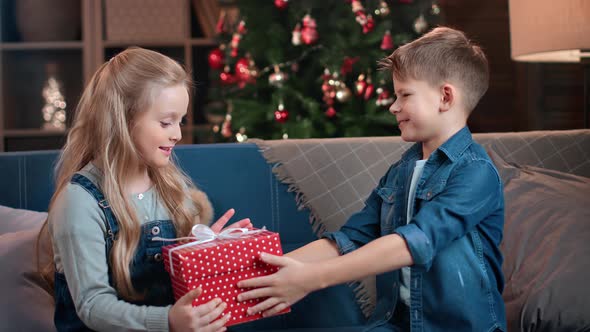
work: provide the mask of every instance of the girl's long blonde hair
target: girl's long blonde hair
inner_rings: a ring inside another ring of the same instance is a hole
[[[118,222],[119,230],[108,259],[112,274],[114,285],[120,297],[130,301],[140,300],[143,296],[134,289],[130,277],[130,265],[139,242],[141,229],[139,220],[130,201],[125,193],[123,185],[129,166],[144,164],[131,138],[135,119],[138,114],[148,109],[158,92],[163,88],[179,85],[184,85],[190,93],[192,83],[189,74],[175,61],[157,52],[139,48],[131,48],[122,52],[101,66],[93,76],[85,90],[77,107],[73,126],[69,133],[56,168],[56,189],[49,206],[49,212],[56,199],[68,184],[73,175],[91,161],[102,171],[103,177],[100,187]],[[169,165],[163,168],[148,167],[148,172],[158,196],[162,201],[167,209],[178,234],[187,235],[192,226],[199,221],[199,211],[203,206],[203,194],[198,192],[190,180],[175,164],[171,158]],[[52,285],[54,268],[52,261],[50,266],[44,267],[42,273]],[[186,205],[187,193],[194,204]],[[47,231],[47,220],[40,234]],[[201,219],[211,217],[202,215]]]

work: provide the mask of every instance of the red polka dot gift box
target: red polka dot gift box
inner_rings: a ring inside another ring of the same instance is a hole
[[[262,252],[279,256],[283,254],[280,242],[279,234],[262,229],[228,229],[218,234],[213,233],[206,225],[198,225],[193,228],[192,237],[186,238],[191,242],[184,242],[162,247],[165,267],[171,278],[175,300],[177,300],[191,290],[201,287],[203,291],[201,295],[193,301],[193,307],[205,303],[218,297],[228,305],[222,315],[231,314],[231,318],[226,327],[262,318],[262,314],[247,315],[247,310],[264,299],[260,299],[243,302],[237,302],[237,296],[249,289],[241,289],[236,286],[238,281],[275,273],[278,268],[262,262],[259,257]],[[285,313],[290,312],[290,307],[280,312]]]

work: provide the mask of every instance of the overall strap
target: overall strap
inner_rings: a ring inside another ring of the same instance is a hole
[[[113,245],[111,243],[115,240],[115,236],[118,232],[118,224],[116,218],[111,209],[101,190],[91,181],[86,177],[80,174],[75,173],[70,182],[79,185],[92,195],[96,200],[98,204],[101,208],[105,216],[105,224],[107,232],[107,244]]]

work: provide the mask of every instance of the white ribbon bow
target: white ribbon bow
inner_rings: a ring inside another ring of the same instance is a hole
[[[151,241],[167,241],[194,240],[191,242],[180,245],[169,250],[169,261],[171,274],[174,276],[172,254],[174,251],[209,242],[219,239],[219,240],[230,239],[236,239],[244,236],[258,233],[266,230],[266,228],[251,230],[247,228],[240,228],[234,227],[228,228],[219,233],[215,233],[208,225],[198,224],[191,228],[191,236],[171,239],[157,237],[153,237]]]

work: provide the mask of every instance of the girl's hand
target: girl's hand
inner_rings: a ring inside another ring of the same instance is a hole
[[[230,209],[213,224],[211,228],[216,234],[222,231],[227,223],[235,213],[234,208]],[[227,227],[228,228],[252,228],[253,226],[249,218],[245,218]]]
[[[260,312],[266,317],[274,315],[297,302],[311,292],[319,288],[319,287],[313,284],[315,278],[312,268],[301,262],[285,256],[277,256],[265,253],[261,253],[261,260],[268,264],[280,267],[279,271],[271,275],[245,280],[238,282],[238,287],[243,288],[257,288],[243,293],[238,296],[238,301],[244,301],[264,297],[268,297],[267,299],[248,309],[247,313],[250,315]]]
[[[192,305],[193,300],[199,297],[202,293],[202,289],[198,288],[187,293],[173,305],[169,312],[169,327],[172,332],[196,331],[203,332],[221,332],[227,329],[223,326],[230,320],[230,313],[215,321],[227,306],[219,299],[215,299],[204,304],[194,307]]]

